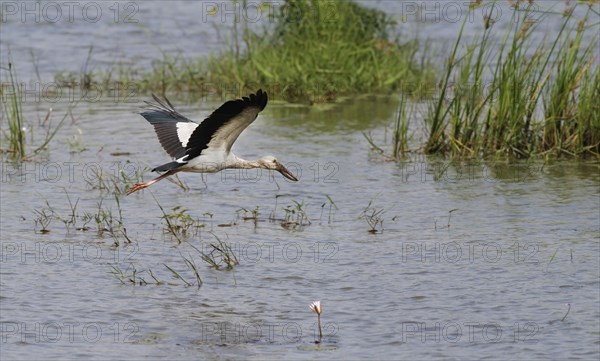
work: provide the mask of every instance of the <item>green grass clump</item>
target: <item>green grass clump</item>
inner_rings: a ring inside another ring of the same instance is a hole
[[[244,33],[246,51],[239,55],[233,50],[210,60],[207,64],[208,73],[219,79],[234,79],[241,84],[279,84],[287,97],[292,99],[310,95],[322,95],[324,100],[339,94],[353,94],[365,92],[386,92],[399,89],[404,83],[409,91],[420,83],[425,72],[417,66],[414,58],[417,48],[416,41],[401,45],[398,39],[390,39],[391,21],[386,14],[377,10],[364,8],[352,2],[346,1],[325,2],[316,0],[287,0],[280,10],[280,14],[275,19],[274,31],[258,35],[246,29]]]
[[[223,269],[230,270],[234,268],[235,266],[240,264],[238,257],[236,256],[231,244],[225,241],[220,239],[217,235],[213,234],[217,241],[215,244],[214,242],[209,244],[211,250],[207,253],[197,249],[201,255],[203,261],[209,264],[209,266],[213,268],[218,270]]]
[[[8,132],[4,134],[8,142],[8,147],[7,151],[15,158],[21,158],[25,157],[25,132],[22,105],[22,93],[20,84],[18,83],[17,76],[12,63],[9,63],[7,71],[9,83],[7,89],[9,90],[2,89],[0,96],[2,98],[3,118],[7,119],[8,127]]]
[[[582,46],[585,24],[585,19],[577,24],[577,29],[568,31],[566,36],[559,42],[558,57],[555,62],[556,72],[549,86],[545,89],[544,106],[545,123],[541,146],[545,150],[556,149],[570,154],[591,151],[598,153],[600,141],[600,119],[598,102],[600,73],[597,64],[592,64],[596,59],[598,49],[591,46],[586,47]],[[599,40],[596,36],[594,44]]]
[[[1,106],[0,117],[0,129],[1,133],[0,142],[0,153],[8,153],[10,161],[27,161],[32,159],[43,151],[47,149],[50,142],[61,128],[71,111],[77,105],[75,104],[70,107],[56,127],[52,128],[50,124],[50,118],[52,114],[52,108],[49,109],[43,121],[38,125],[46,130],[43,141],[33,149],[27,149],[27,129],[31,132],[29,139],[33,144],[34,134],[32,125],[27,123],[23,111],[23,104],[26,98],[23,88],[25,83],[19,82],[16,67],[8,54],[9,61],[6,67],[0,65],[0,69],[8,75],[7,82],[2,83],[0,87],[0,102]],[[6,121],[8,130],[4,125]]]
[[[153,63],[151,71],[141,74],[140,90],[205,92],[209,90],[224,91],[234,89],[253,92],[259,87],[267,87],[274,94],[280,94],[289,102],[323,102],[331,100],[340,95],[367,93],[386,93],[401,89],[411,91],[433,84],[433,68],[414,59],[419,46],[415,40],[403,44],[398,37],[391,36],[394,23],[388,15],[378,10],[369,9],[348,1],[287,0],[273,14],[269,14],[269,22],[260,30],[253,30],[245,19],[236,18],[233,24],[233,43],[221,53],[201,60],[191,61],[164,54],[164,60]],[[125,73],[119,76],[127,79],[136,77]],[[247,5],[245,0],[240,5],[244,9]]]
[[[499,46],[491,42],[491,35],[496,31],[493,24],[486,20],[485,29],[481,37],[467,46],[465,52],[459,52],[464,26],[459,33],[452,52],[446,64],[440,97],[431,105],[427,118],[429,132],[425,152],[431,154],[450,154],[455,156],[492,155],[512,156],[522,158],[552,153],[577,155],[588,154],[600,155],[600,122],[597,101],[599,94],[599,68],[597,62],[597,23],[587,24],[588,18],[596,13],[590,2],[586,16],[575,23],[572,9],[564,14],[563,22],[558,34],[552,42],[535,45],[531,37],[532,29],[542,22],[550,13],[533,14],[535,7],[531,2],[528,8],[520,11],[515,9],[510,24]],[[590,35],[591,41],[585,45],[581,40]]]

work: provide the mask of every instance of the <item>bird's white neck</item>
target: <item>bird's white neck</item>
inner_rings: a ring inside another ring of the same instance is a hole
[[[262,168],[266,168],[258,161],[260,160],[249,161],[238,157],[232,153],[230,153],[227,162],[227,168],[236,169],[247,169]]]

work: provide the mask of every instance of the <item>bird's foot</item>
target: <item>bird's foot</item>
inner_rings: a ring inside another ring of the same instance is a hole
[[[127,191],[127,195],[129,195],[137,191],[145,188],[149,186],[149,184],[147,183],[137,183]]]

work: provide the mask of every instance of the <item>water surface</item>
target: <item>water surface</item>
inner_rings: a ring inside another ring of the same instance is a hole
[[[272,102],[233,147],[237,154],[249,160],[273,153],[299,175],[299,183],[288,182],[276,173],[230,171],[212,175],[184,174],[179,177],[190,189],[186,191],[165,180],[142,192],[116,200],[113,193],[98,188],[97,170],[107,182],[120,174],[168,162],[149,124],[136,113],[147,96],[139,94],[125,102],[104,97],[98,102],[79,102],[46,153],[24,164],[2,159],[0,216],[1,228],[1,357],[8,359],[56,358],[63,359],[316,359],[455,359],[597,359],[600,346],[599,278],[600,180],[598,160],[536,162],[457,162],[416,156],[392,163],[372,152],[361,132],[368,132],[385,148],[397,104],[397,97],[362,97],[326,111]],[[156,44],[162,49],[194,49],[186,55],[205,54],[221,46],[211,23],[195,27],[200,4],[148,2],[139,4],[140,25],[115,24],[104,18],[94,25],[78,23],[34,24],[11,21],[2,24],[2,40],[26,70],[28,46],[39,50],[39,67],[42,78],[60,69],[79,69],[87,53],[87,44],[94,44],[94,66],[101,67],[120,57],[149,63],[156,58]],[[46,132],[38,123],[52,106],[51,124],[55,126],[74,103],[64,98],[57,102],[26,101],[23,108],[36,145]],[[165,233],[159,203],[167,213],[180,206],[206,226],[181,244]],[[210,269],[193,247],[207,252],[217,237],[228,242],[241,263],[231,271]],[[132,243],[119,236],[119,247],[108,233],[99,234],[94,220],[87,231],[80,230],[86,213],[97,214],[99,209],[112,212],[114,220],[121,218]],[[224,100],[208,96],[188,104],[174,95],[175,106],[191,118],[201,120]],[[45,207],[67,221],[71,212],[68,198],[76,205],[77,224],[67,228],[59,219],[52,220],[45,235],[34,221]],[[295,206],[299,202],[312,223],[293,228],[281,227],[282,220]],[[322,300],[324,340],[316,346],[316,316],[308,307],[313,300]],[[130,276],[135,268],[137,284],[122,283],[112,274],[117,268]],[[204,282],[200,288],[183,258],[193,259]],[[251,210],[259,206],[259,222],[244,221],[242,208]],[[176,269],[191,286],[174,277],[166,266]],[[375,234],[364,216],[376,216]],[[29,45],[17,39],[32,30]],[[416,135],[421,127],[418,114],[413,124]],[[154,285],[150,270],[162,284]],[[143,180],[155,176],[145,171]],[[34,73],[23,71],[23,80]],[[139,285],[140,276],[150,284]]]

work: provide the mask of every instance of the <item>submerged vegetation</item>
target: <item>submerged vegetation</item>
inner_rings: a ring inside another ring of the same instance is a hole
[[[114,197],[117,208],[117,213],[113,213],[112,209],[105,206],[103,197],[97,204],[97,208],[91,211],[85,210],[81,212],[78,210],[79,198],[73,201],[66,189],[64,189],[65,197],[68,203],[68,213],[64,214],[46,200],[45,207],[37,208],[33,209],[33,213],[34,231],[43,234],[51,233],[50,225],[53,221],[57,221],[61,222],[68,234],[74,230],[84,232],[95,230],[97,236],[102,237],[106,235],[110,236],[113,241],[113,246],[118,247],[122,241],[127,244],[133,243],[126,231],[123,219],[121,204],[117,195]]]
[[[363,210],[360,214],[358,218],[363,219],[367,222],[369,228],[368,232],[373,234],[382,233],[384,229],[383,224],[384,220],[383,215],[386,211],[383,209],[378,209],[372,205],[374,200],[371,200],[367,206]]]
[[[200,251],[198,250],[201,255],[203,261],[209,264],[209,266],[217,270],[222,269],[232,270],[234,266],[239,264],[240,262],[233,249],[231,244],[221,239],[217,236],[213,234],[217,242],[213,242],[208,244],[210,251],[206,252]]]

